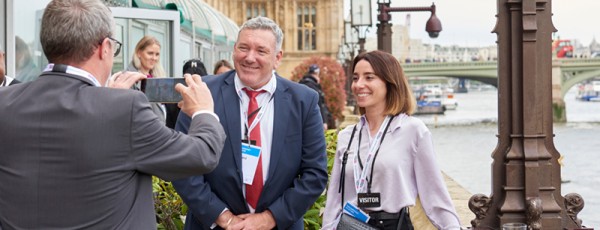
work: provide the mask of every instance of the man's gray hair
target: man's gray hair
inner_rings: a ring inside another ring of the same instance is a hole
[[[53,0],[47,5],[42,18],[40,37],[41,44],[45,55],[50,63],[62,63],[69,62],[80,63],[89,59],[92,55],[94,51],[104,39],[112,35],[114,27],[114,23],[110,9],[100,0]]]
[[[253,18],[246,21],[241,27],[239,32],[238,33],[238,37],[239,39],[239,34],[241,31],[246,29],[255,30],[259,29],[263,30],[267,30],[271,31],[274,35],[276,39],[276,52],[281,51],[283,38],[284,37],[283,33],[281,29],[274,21],[269,18],[261,16],[260,16]]]

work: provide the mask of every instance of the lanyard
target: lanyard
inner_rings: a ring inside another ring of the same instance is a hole
[[[247,106],[245,111],[244,112],[244,128],[245,126],[244,138],[249,141],[249,135],[248,135],[256,126],[260,121],[269,107],[268,107],[272,101],[274,97],[274,95],[270,95],[272,96],[268,98],[263,98],[259,107],[254,111],[247,111]],[[250,125],[250,127],[248,127],[248,122],[249,118],[257,112],[259,112],[258,113],[253,121]],[[240,98],[240,107],[244,107],[242,102],[243,98],[239,93],[238,95]],[[263,109],[262,108],[266,106],[266,107],[267,108]]]
[[[363,192],[365,187],[367,172],[370,168],[370,178],[368,181],[368,188],[367,192],[371,193],[370,192],[370,188],[372,183],[373,175],[373,171],[375,159],[379,151],[380,146],[384,139],[392,119],[394,119],[390,116],[386,116],[376,135],[374,140],[370,144],[364,169],[363,170],[362,164],[360,158],[360,146],[362,130],[364,126],[364,122],[361,128],[359,134],[359,140],[356,153],[354,160],[354,172],[355,184],[356,192],[359,193]]]

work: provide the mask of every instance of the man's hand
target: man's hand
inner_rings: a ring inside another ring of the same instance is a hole
[[[220,215],[219,216],[215,222],[218,226],[224,229],[230,229],[230,227],[239,222],[243,220],[237,216],[234,215],[231,211],[227,210]]]
[[[247,230],[268,230],[272,229],[276,227],[276,222],[269,209],[261,213],[248,214],[244,214],[237,216],[244,220],[237,223],[229,226],[228,229],[234,230],[238,230],[242,229]]]
[[[113,88],[129,89],[137,82],[143,79],[147,79],[147,76],[141,73],[137,72],[134,72],[122,71],[114,74],[109,78],[107,86]]]
[[[203,110],[214,112],[214,104],[212,96],[206,84],[202,81],[200,76],[195,74],[194,75],[186,74],[184,76],[187,86],[179,83],[174,87],[182,96],[183,100],[178,103],[178,105],[184,113],[191,117],[194,113]]]

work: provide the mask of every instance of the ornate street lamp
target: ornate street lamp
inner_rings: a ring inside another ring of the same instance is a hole
[[[344,23],[344,39],[343,39],[345,44],[348,48],[349,49],[345,51],[348,51],[350,56],[349,57],[350,60],[354,58],[355,54],[355,45],[358,44],[359,40],[358,34],[356,30],[353,27],[351,21],[345,20]]]
[[[430,7],[390,7],[390,0],[378,0],[378,12],[379,10],[378,19],[379,22],[377,26],[378,44],[378,49],[384,51],[391,53],[392,51],[392,42],[391,40],[392,36],[391,25],[389,22],[391,18],[390,12],[401,12],[424,11],[430,11],[431,15],[428,21],[427,21],[425,30],[426,30],[431,38],[437,38],[442,30],[442,26],[440,21],[435,13],[436,9],[434,2]]]
[[[371,6],[371,0],[351,0],[351,22],[353,29],[354,27],[358,34],[358,43],[360,46],[359,53],[365,52],[364,46],[366,39],[366,35],[369,29],[372,25]]]
[[[344,67],[347,81],[345,87],[347,94],[347,106],[354,106],[355,102],[351,90],[352,79],[351,67],[352,61],[356,54],[356,46],[359,42],[358,32],[353,27],[351,21],[345,19],[344,24],[344,34],[343,39],[344,46],[342,46],[342,51],[344,55],[345,59]]]

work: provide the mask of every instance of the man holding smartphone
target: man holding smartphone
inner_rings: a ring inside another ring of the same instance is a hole
[[[148,101],[143,93],[128,89],[136,82],[146,77],[141,73],[127,72],[118,74],[103,88],[110,75],[114,57],[120,52],[120,43],[112,37],[115,25],[109,8],[99,0],[53,0],[47,6],[42,17],[40,38],[44,53],[50,63],[37,80],[0,89],[0,162],[0,180],[5,186],[0,186],[0,229],[156,229],[152,190],[152,175],[169,180],[207,173],[215,168],[220,157],[225,138],[224,131],[213,111],[213,101],[210,91],[198,75],[185,75],[187,86],[178,83],[176,90],[184,96],[180,104],[183,112],[192,118],[190,129],[187,135],[168,129],[152,111]]]

